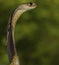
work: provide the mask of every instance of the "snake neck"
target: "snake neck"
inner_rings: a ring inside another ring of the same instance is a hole
[[[14,32],[15,26],[18,19],[24,11],[19,10],[21,11],[17,11],[15,10],[12,15],[12,17],[11,15],[8,23],[7,34],[7,47],[8,53],[10,64],[11,65],[19,65],[19,60],[17,54],[15,45]]]
[[[19,65],[19,61],[16,50],[14,37],[14,31],[13,31],[11,23],[8,24],[7,35],[7,47],[8,53],[10,64],[11,65],[15,64],[13,65]]]

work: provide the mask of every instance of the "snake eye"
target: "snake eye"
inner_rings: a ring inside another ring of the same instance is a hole
[[[30,4],[31,7],[33,3],[32,2],[28,3]]]
[[[30,6],[32,6],[34,4],[31,2],[27,4]]]

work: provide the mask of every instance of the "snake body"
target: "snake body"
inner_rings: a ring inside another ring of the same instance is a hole
[[[16,50],[14,36],[14,31],[16,23],[18,19],[25,11],[33,9],[36,7],[36,4],[31,2],[29,3],[25,3],[21,4],[15,9],[10,17],[8,22],[7,33],[7,47],[8,53],[10,64],[11,65],[20,65],[19,61]]]

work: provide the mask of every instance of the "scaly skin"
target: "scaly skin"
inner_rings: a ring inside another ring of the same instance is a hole
[[[13,12],[9,19],[7,30],[7,47],[8,53],[10,64],[11,65],[20,65],[19,61],[16,50],[14,36],[14,31],[16,23],[19,17],[26,11],[36,8],[36,4],[34,3],[30,3],[32,2],[28,3],[24,3],[18,6]]]

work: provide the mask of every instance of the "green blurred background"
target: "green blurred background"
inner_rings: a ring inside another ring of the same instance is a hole
[[[20,61],[21,65],[59,65],[59,0],[0,0],[0,65],[9,65],[8,54],[7,55],[6,42],[6,33],[7,25],[10,14],[13,10],[16,7],[21,3],[33,1],[34,2],[36,2],[37,6],[37,8],[33,10],[27,12],[23,14],[19,20],[18,20],[15,31],[15,35],[16,45],[17,51]]]

